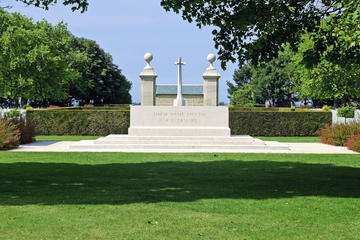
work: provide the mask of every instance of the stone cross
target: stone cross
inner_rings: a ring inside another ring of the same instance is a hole
[[[177,93],[177,97],[174,101],[174,106],[185,106],[185,100],[183,99],[182,92],[182,65],[184,65],[187,63],[183,62],[182,63],[182,59],[183,58],[179,57],[178,62],[175,62],[175,65],[178,65],[178,80]]]

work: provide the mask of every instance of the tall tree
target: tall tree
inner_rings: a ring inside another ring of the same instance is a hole
[[[62,22],[54,26],[44,20],[36,23],[29,19],[17,13],[9,13],[0,9],[0,97],[7,99],[14,99],[23,98],[31,100],[43,100],[50,99],[59,100],[67,98],[67,91],[70,81],[78,77],[77,72],[72,69],[69,63],[72,57],[72,51],[69,46],[71,39],[66,27]]]
[[[89,103],[92,99],[95,104],[113,103],[114,104],[131,103],[131,95],[128,93],[131,88],[131,84],[121,72],[121,70],[114,64],[111,55],[107,53],[94,41],[83,38],[74,38],[71,46],[74,51],[80,53],[83,57],[78,59],[74,62],[73,67],[80,73],[80,77],[74,84],[70,86],[69,95],[85,103]]]
[[[245,85],[251,82],[252,78],[251,69],[251,65],[248,63],[243,65],[234,71],[233,77],[234,85],[232,82],[228,81],[226,83],[228,87],[227,92],[228,90],[228,98],[230,98],[231,99],[234,92]]]
[[[294,53],[292,60],[292,65],[295,72],[293,79],[296,91],[299,93],[301,98],[308,98],[325,101],[328,100],[335,100],[334,104],[349,104],[352,100],[360,98],[360,63],[350,60],[345,64],[339,60],[344,59],[347,55],[346,51],[339,51],[336,55],[338,56],[338,60],[334,61],[330,61],[329,58],[334,53],[332,45],[327,46],[323,54],[317,56],[318,59],[310,66],[306,65],[309,60],[305,61],[303,60],[310,57],[308,54],[313,51],[315,43],[311,35],[308,34],[303,36],[303,42],[300,46],[298,52]]]
[[[350,45],[357,41],[347,41],[350,35],[352,39],[357,40],[359,35],[359,30],[353,32],[351,26],[358,28],[359,24],[360,14],[358,14],[360,4],[358,0],[266,0],[225,0],[221,1],[207,0],[162,0],[161,5],[168,11],[172,10],[176,13],[180,13],[184,19],[190,22],[195,21],[198,27],[210,25],[216,27],[213,31],[215,46],[218,50],[218,56],[224,69],[227,61],[235,61],[237,56],[241,64],[250,59],[253,63],[264,62],[276,57],[283,44],[290,43],[292,49],[296,49],[303,33],[306,31],[311,33],[313,32],[317,33],[322,32],[329,36],[336,32],[343,36],[345,42],[349,42],[349,54],[358,54],[359,47]],[[325,49],[321,47],[328,42],[323,39],[318,39],[314,53],[322,53]],[[323,28],[320,23],[330,17],[335,21],[335,27],[327,28]]]

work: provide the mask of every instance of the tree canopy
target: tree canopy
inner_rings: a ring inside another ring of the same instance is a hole
[[[34,100],[43,100],[47,99],[60,100],[68,96],[66,92],[71,80],[77,78],[76,70],[70,67],[69,63],[73,55],[70,47],[71,37],[63,23],[53,26],[44,20],[36,23],[29,19],[17,13],[10,14],[0,9],[0,97],[13,99],[24,98]]]
[[[79,10],[82,12],[84,12],[87,10],[88,6],[88,1],[86,0],[62,0],[62,4],[66,6],[70,5],[72,10],[72,11]],[[28,5],[33,5],[37,7],[44,8],[42,9],[48,10],[50,5],[55,4],[59,1],[57,0],[15,0],[21,2],[22,2]]]
[[[171,10],[182,15],[183,19],[191,22],[195,21],[198,27],[207,26],[214,26],[213,34],[216,48],[223,68],[229,60],[234,62],[237,58],[241,64],[249,60],[255,63],[268,61],[277,56],[279,50],[288,42],[295,51],[303,33],[307,32],[312,33],[322,33],[321,37],[315,38],[315,47],[309,55],[318,56],[324,52],[324,46],[333,45],[333,56],[340,51],[346,51],[351,58],[359,61],[359,47],[360,26],[359,22],[360,16],[359,12],[360,4],[359,0],[267,0],[225,0],[221,1],[207,0],[162,0],[161,4],[167,11]],[[338,41],[347,42],[346,46],[341,49],[336,48]]]
[[[131,96],[129,92],[131,84],[113,62],[111,55],[105,52],[96,42],[82,38],[77,38],[70,34],[65,24],[61,23],[54,26],[44,20],[35,23],[30,19],[25,17],[18,13],[8,13],[0,8],[0,99],[3,104],[10,106],[17,103],[19,98],[31,101],[37,105],[45,106],[51,104],[69,105],[73,97],[83,103],[88,103],[92,101],[96,104],[121,103],[131,103]]]

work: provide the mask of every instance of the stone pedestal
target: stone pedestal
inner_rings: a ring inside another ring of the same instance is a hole
[[[141,83],[141,105],[144,106],[155,106],[156,92],[156,81],[157,75],[154,70],[150,65],[151,60],[152,61],[153,57],[150,53],[146,53],[144,57],[144,58],[147,63],[146,67],[144,68],[143,72],[140,73]]]
[[[218,104],[218,95],[219,89],[218,81],[221,76],[220,75],[216,70],[214,66],[213,67],[213,63],[216,59],[215,55],[211,54],[209,54],[207,58],[210,63],[210,65],[207,69],[205,73],[203,74],[204,84],[204,106],[217,106]]]
[[[168,106],[131,106],[130,119],[130,127],[128,132],[129,136],[230,136],[229,119],[228,107],[195,106],[178,107]]]

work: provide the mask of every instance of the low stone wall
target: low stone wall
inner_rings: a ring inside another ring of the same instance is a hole
[[[338,117],[337,114],[337,110],[331,110],[332,114],[332,124],[346,123],[345,122],[345,118],[343,117]],[[358,109],[356,110],[355,111],[355,117],[353,118],[347,118],[346,121],[347,123],[354,122],[352,121],[360,122],[360,110]]]

